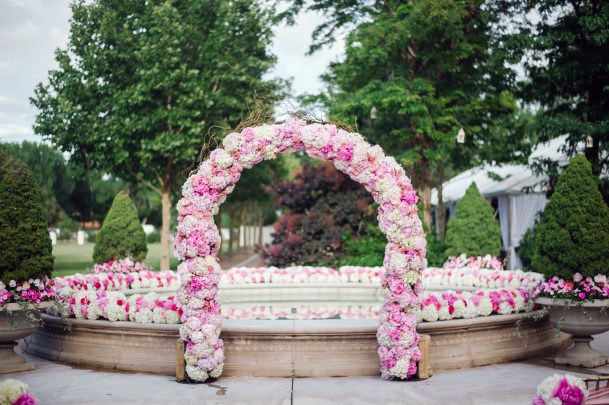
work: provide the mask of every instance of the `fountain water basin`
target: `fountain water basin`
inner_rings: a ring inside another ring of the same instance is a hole
[[[374,376],[379,374],[377,331],[381,289],[377,283],[338,283],[264,284],[225,285],[220,290],[224,314],[243,319],[223,319],[221,338],[225,341],[225,360],[223,376],[286,377]],[[100,320],[62,319],[45,313],[43,328],[22,343],[26,351],[47,359],[80,366],[114,370],[173,375],[176,367],[176,343],[179,339],[179,325],[145,324]],[[429,362],[433,370],[438,371],[492,364],[534,357],[559,350],[569,342],[569,336],[564,334],[557,336],[552,326],[539,312],[533,312],[419,323],[417,331],[431,336]],[[158,294],[173,295],[171,288],[155,289]],[[311,319],[313,315],[322,313],[324,319]],[[129,289],[128,293],[143,292]],[[428,286],[428,292],[435,288]]]

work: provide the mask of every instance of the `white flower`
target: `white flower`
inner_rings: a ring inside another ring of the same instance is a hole
[[[222,143],[224,148],[227,152],[231,154],[235,152],[240,150],[241,146],[245,143],[245,138],[241,134],[237,133],[229,133],[224,139]]]
[[[271,144],[267,146],[265,150],[263,155],[265,160],[270,160],[275,159],[278,153],[279,153],[279,148],[278,150],[277,146]]]
[[[257,138],[260,138],[266,140],[270,142],[274,140],[275,138],[275,127],[271,125],[260,125],[262,126],[255,127],[254,130],[255,133]]]
[[[434,304],[425,307],[421,312],[421,316],[424,321],[429,322],[434,322],[438,320],[439,316],[438,312]]]
[[[1,382],[0,385],[0,404],[4,405],[4,404],[8,405],[14,402],[23,394],[27,392],[28,386],[22,382],[14,379],[8,379]]]
[[[233,162],[233,157],[227,152],[223,149],[216,149],[217,153],[216,158],[216,162],[217,166],[221,169],[226,169],[232,166]]]
[[[206,381],[209,377],[208,373],[199,368],[199,367],[191,365],[187,365],[186,367],[186,371],[189,377],[196,381],[202,382]]]

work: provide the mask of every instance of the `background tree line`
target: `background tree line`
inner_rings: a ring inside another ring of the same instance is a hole
[[[442,202],[442,184],[456,173],[482,163],[526,162],[529,151],[539,142],[568,133],[565,151],[572,156],[585,140],[592,144],[585,151],[604,196],[608,201],[606,174],[608,161],[609,71],[609,1],[572,0],[544,1],[492,0],[319,0],[286,0],[271,4],[249,0],[190,2],[179,0],[130,1],[98,0],[90,2],[79,0],[72,5],[71,33],[67,46],[55,53],[59,67],[49,72],[48,83],[39,85],[31,101],[38,111],[34,130],[60,151],[69,153],[70,166],[81,185],[73,187],[86,194],[96,179],[122,181],[138,193],[146,186],[145,201],[161,206],[163,257],[161,267],[168,266],[171,209],[188,174],[226,134],[248,116],[257,103],[257,122],[273,121],[273,105],[290,90],[286,82],[267,78],[276,58],[269,52],[273,24],[291,23],[303,9],[318,12],[322,17],[312,39],[311,53],[343,36],[345,40],[344,57],[331,64],[324,78],[325,91],[302,98],[326,110],[330,121],[342,121],[391,153],[406,169],[420,195],[423,221],[431,238],[442,240],[445,220]],[[222,211],[230,228],[246,219],[259,222],[261,208],[270,201],[258,185],[273,183],[291,170],[278,171],[279,164],[252,169],[248,182],[242,180]],[[431,189],[438,189],[440,234],[432,232]],[[555,178],[561,162],[537,161],[537,169]],[[58,205],[66,204],[64,193],[55,199]],[[461,128],[465,134],[462,144],[456,140]],[[93,209],[79,215],[93,217]]]

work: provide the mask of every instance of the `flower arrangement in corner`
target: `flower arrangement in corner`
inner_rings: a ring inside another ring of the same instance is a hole
[[[609,208],[604,201],[592,174],[591,166],[584,156],[580,155],[574,157],[559,177],[554,193],[545,208],[542,220],[538,224],[536,245],[537,251],[532,262],[534,270],[544,275],[547,281],[538,288],[538,295],[556,298],[562,298],[576,302],[607,298],[609,293],[606,284],[609,271]]]
[[[534,293],[534,297],[548,297],[558,299],[566,299],[571,301],[575,304],[584,302],[588,300],[592,301],[598,299],[609,299],[609,283],[607,283],[607,276],[600,274],[595,276],[594,278],[590,276],[586,277],[579,273],[575,273],[571,282],[557,276],[551,278],[537,287]]]
[[[28,391],[28,386],[22,382],[14,379],[8,379],[0,382],[0,405],[35,405],[39,402],[36,397]]]
[[[183,310],[180,336],[187,342],[185,357],[187,374],[197,382],[221,375],[223,364],[223,342],[219,337],[221,325],[220,303],[217,298],[220,269],[217,260],[217,252],[220,247],[220,236],[213,217],[227,197],[233,190],[243,171],[264,160],[274,159],[279,153],[291,151],[304,151],[312,158],[333,162],[337,169],[365,187],[372,195],[379,208],[379,227],[388,239],[384,263],[386,271],[382,280],[385,302],[381,309],[378,337],[382,377],[386,379],[407,379],[416,373],[421,354],[417,346],[416,313],[419,309],[422,290],[421,274],[426,267],[425,237],[417,211],[417,195],[403,168],[391,157],[386,156],[379,146],[372,146],[360,135],[326,124],[310,124],[295,118],[281,124],[245,128],[239,133],[227,134],[222,143],[222,148],[215,149],[210,155],[186,181],[182,190],[183,197],[177,204],[178,224],[174,246],[175,255],[183,262],[178,266],[180,285],[177,299]]]
[[[12,280],[6,285],[0,280],[0,307],[5,304],[16,303],[23,307],[27,307],[31,304],[39,304],[44,301],[55,299],[56,294],[53,288],[53,280],[49,279],[46,276],[41,279],[31,279],[18,283],[14,280]]]
[[[534,405],[583,405],[589,394],[585,384],[580,378],[567,374],[565,375],[555,374],[542,381],[537,388],[537,392],[532,403]]]

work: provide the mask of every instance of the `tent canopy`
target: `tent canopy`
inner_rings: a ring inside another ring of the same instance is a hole
[[[471,183],[475,182],[482,195],[488,198],[496,197],[502,195],[510,195],[530,193],[544,193],[545,189],[540,184],[547,177],[535,175],[531,169],[525,165],[504,165],[486,164],[467,170],[449,180],[443,184],[443,199],[445,203],[457,201],[462,198]],[[529,164],[541,159],[548,158],[559,161],[564,164],[569,160],[563,149],[568,135],[562,135],[536,147],[532,152],[529,158]],[[437,190],[433,189],[431,201],[434,206],[438,204]]]
[[[487,164],[467,170],[449,180],[443,184],[443,200],[448,210],[448,217],[454,216],[455,210],[455,203],[464,196],[466,190],[473,181],[486,199],[497,198],[499,219],[502,236],[502,245],[508,256],[508,268],[521,268],[522,264],[516,251],[526,230],[533,226],[537,213],[542,211],[547,201],[542,183],[547,177],[536,175],[527,165],[501,165]],[[567,136],[563,135],[537,147],[529,158],[529,164],[541,159],[548,158],[566,163],[568,159],[563,150]],[[437,192],[435,188],[432,192],[432,204],[437,206],[438,200]],[[438,227],[438,222],[436,217],[436,227]]]

